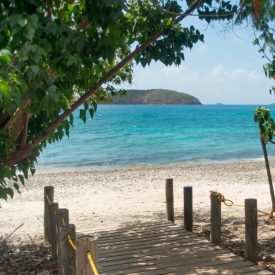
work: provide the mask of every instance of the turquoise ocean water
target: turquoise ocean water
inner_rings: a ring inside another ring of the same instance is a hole
[[[62,142],[51,145],[47,148],[39,159],[38,165],[45,168],[54,166],[60,168],[81,167],[99,167],[144,164],[157,164],[185,162],[190,163],[199,163],[221,161],[232,161],[246,159],[256,159],[262,157],[257,124],[253,120],[253,114],[256,106],[203,105],[199,106],[141,105],[100,105],[94,120],[87,119],[86,125],[76,117],[74,126],[71,131],[70,138],[65,137]],[[269,150],[271,155],[275,155],[275,146],[270,145]],[[271,110],[275,114],[275,106],[270,106]]]

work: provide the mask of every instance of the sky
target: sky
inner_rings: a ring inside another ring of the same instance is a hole
[[[266,78],[263,69],[266,60],[262,59],[257,47],[252,45],[253,35],[252,30],[248,28],[236,29],[233,31],[224,32],[224,27],[219,26],[211,27],[204,23],[198,22],[193,18],[184,24],[187,25],[193,23],[205,36],[204,43],[197,43],[191,51],[188,49],[184,52],[186,59],[180,66],[171,66],[167,67],[159,62],[153,63],[149,66],[145,68],[141,66],[135,66],[133,82],[131,86],[127,85],[123,88],[140,89],[147,89],[160,88],[169,89],[190,94],[200,99],[203,104],[214,104],[218,103],[227,104],[254,104],[259,105],[275,103],[275,96],[268,93],[270,88],[275,82]]]

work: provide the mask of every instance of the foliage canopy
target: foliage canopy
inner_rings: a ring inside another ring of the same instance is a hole
[[[203,41],[203,35],[193,26],[184,27],[179,23],[190,15],[195,14],[201,19],[210,22],[214,20],[232,20],[239,23],[253,16],[256,27],[261,34],[257,41],[264,41],[264,48],[270,47],[270,37],[266,36],[266,28],[271,15],[274,19],[274,13],[269,13],[267,2],[271,5],[272,1],[254,0],[227,1],[223,0],[188,0],[184,1],[168,0],[77,0],[2,0],[0,4],[0,198],[13,197],[14,189],[18,191],[30,172],[34,174],[37,157],[48,144],[61,140],[65,135],[69,136],[70,129],[74,122],[74,111],[78,109],[79,117],[85,122],[88,114],[92,119],[99,102],[108,101],[110,95],[124,93],[114,87],[126,81],[131,83],[133,64],[149,65],[153,61],[161,61],[164,65],[180,64],[184,59],[184,51],[191,48],[199,41]],[[262,3],[260,10],[254,3]],[[274,71],[268,69],[268,74],[273,75]]]

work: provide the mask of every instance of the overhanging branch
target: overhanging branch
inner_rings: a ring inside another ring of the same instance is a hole
[[[79,107],[95,94],[99,87],[105,83],[109,80],[122,68],[133,60],[137,56],[160,37],[163,35],[163,30],[155,33],[147,40],[117,64],[91,88],[65,111],[54,121],[37,136],[32,142],[21,149],[13,153],[6,159],[0,158],[0,163],[1,163],[7,166],[11,166],[33,155],[38,144],[41,142],[53,131],[72,113]],[[180,22],[188,16],[200,5],[205,1],[197,0],[181,15],[174,19],[173,23],[176,24]]]

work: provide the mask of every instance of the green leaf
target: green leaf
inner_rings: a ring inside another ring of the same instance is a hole
[[[87,111],[89,107],[89,103],[87,101],[86,103],[85,101],[84,106],[85,111]]]
[[[16,190],[19,194],[21,194],[19,184],[16,182],[14,182],[13,185]]]
[[[94,112],[95,113],[93,108],[90,108],[89,111],[91,119],[93,119],[94,116]]]
[[[73,114],[70,114],[69,118],[69,122],[72,127],[74,122],[74,118]]]
[[[8,195],[12,198],[14,197],[14,192],[12,188],[8,187],[7,187],[5,191],[7,194]]]
[[[10,63],[11,59],[11,52],[9,50],[3,49],[1,50],[0,51],[0,63],[3,65],[8,65],[6,64]]]
[[[82,109],[80,111],[80,119],[82,119],[85,124],[86,121],[86,111]]]
[[[18,176],[20,180],[22,185],[25,185],[24,178],[24,176],[22,175],[18,175]]]
[[[93,108],[96,113],[97,110],[97,103],[94,99],[92,102]]]
[[[36,169],[33,165],[32,167],[31,165],[30,170],[32,177],[35,173],[36,171]]]
[[[7,198],[7,195],[8,194],[5,187],[0,186],[0,198],[1,198],[5,200],[7,200],[8,196]]]

